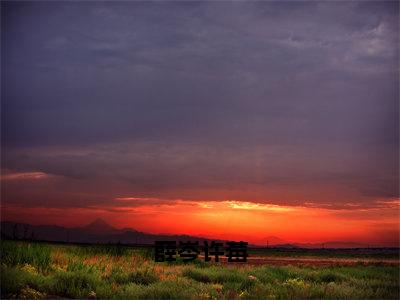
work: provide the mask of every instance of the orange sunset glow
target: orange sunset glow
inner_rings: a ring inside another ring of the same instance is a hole
[[[72,227],[86,225],[89,220],[101,217],[118,228],[133,228],[140,231],[154,233],[184,234],[205,237],[223,239],[242,239],[258,245],[275,244],[274,238],[279,237],[283,242],[306,243],[322,243],[326,241],[350,241],[380,246],[396,246],[399,241],[398,201],[383,203],[381,207],[365,209],[361,208],[335,209],[300,206],[286,206],[239,201],[195,201],[175,200],[163,205],[162,200],[136,197],[115,198],[114,200],[123,204],[119,206],[95,206],[88,208],[73,208],[63,209],[36,207],[37,208],[3,207],[1,212],[15,220],[37,224],[58,224]],[[137,206],[134,201],[144,201]],[[146,202],[155,202],[149,205],[142,204]],[[65,214],[70,217],[64,219]]]

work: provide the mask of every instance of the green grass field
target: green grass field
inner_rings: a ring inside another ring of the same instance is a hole
[[[137,299],[318,299],[399,299],[399,267],[376,263],[371,265],[357,264],[345,266],[321,266],[315,265],[299,266],[289,265],[283,266],[204,262],[199,259],[191,263],[187,263],[180,261],[172,263],[157,263],[153,261],[152,252],[148,249],[136,249],[118,246],[84,246],[2,241],[1,246],[1,298],[49,298],[62,297],[66,298]]]

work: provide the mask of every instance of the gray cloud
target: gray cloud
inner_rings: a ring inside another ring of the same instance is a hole
[[[275,2],[188,2],[130,2],[104,3],[80,2],[58,3],[28,2],[2,3],[2,105],[2,167],[11,170],[37,170],[60,176],[69,182],[57,185],[58,191],[72,194],[78,189],[87,189],[89,202],[106,201],[118,193],[180,198],[228,197],[279,203],[303,203],[306,199],[323,203],[335,201],[345,203],[355,199],[369,205],[379,197],[388,198],[398,195],[398,64],[398,2],[356,2],[336,2],[279,3]],[[97,181],[104,183],[103,197],[93,191]],[[288,186],[300,196],[281,196]],[[317,190],[326,188],[326,196],[312,189],[316,186]]]

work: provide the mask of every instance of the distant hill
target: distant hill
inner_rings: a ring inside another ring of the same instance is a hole
[[[98,218],[92,222],[82,227],[78,227],[68,228],[55,225],[34,225],[5,221],[1,222],[1,234],[2,238],[32,239],[46,241],[86,243],[113,243],[136,244],[154,244],[155,241],[165,240],[166,241],[198,241],[202,243],[205,241],[225,241],[223,240],[185,235],[154,234],[141,232],[130,228],[119,229],[115,228],[102,219]],[[336,241],[330,241],[323,243],[291,243],[274,236],[267,236],[259,244],[255,245],[249,244],[249,247],[268,247],[291,249],[299,248],[314,249],[319,249],[323,248],[328,249],[353,248],[368,248],[368,245],[360,243]]]
[[[259,244],[265,246],[270,246],[274,245],[287,244],[288,242],[275,236],[268,236],[260,240]]]
[[[368,248],[367,244],[351,242],[333,241],[327,241],[329,242],[319,243],[304,243],[294,244],[297,246],[303,248],[327,248],[331,249],[348,248]]]
[[[119,230],[113,227],[102,219],[101,218],[97,218],[97,219],[82,228],[85,231],[90,234],[101,235],[118,234]]]
[[[154,244],[154,241],[158,241],[162,240],[169,241],[198,241],[202,243],[207,240],[211,241],[211,239],[186,235],[171,235],[163,234],[159,235],[141,232],[131,229],[116,229],[102,219],[97,219],[87,225],[82,227],[67,228],[55,225],[34,225],[19,223],[5,221],[1,223],[1,236],[5,238],[30,239],[46,241],[66,242],[89,243],[113,243],[136,244]]]

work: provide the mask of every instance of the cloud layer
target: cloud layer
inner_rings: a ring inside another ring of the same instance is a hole
[[[2,3],[2,138],[2,167],[9,179],[4,181],[3,198],[5,203],[32,206],[61,207],[84,207],[96,204],[111,204],[118,197],[201,200],[235,200],[283,205],[346,207],[350,204],[372,208],[398,196],[398,81],[398,2],[353,2],[348,3],[206,2],[138,2]],[[29,174],[46,174],[39,179],[9,174]]]

